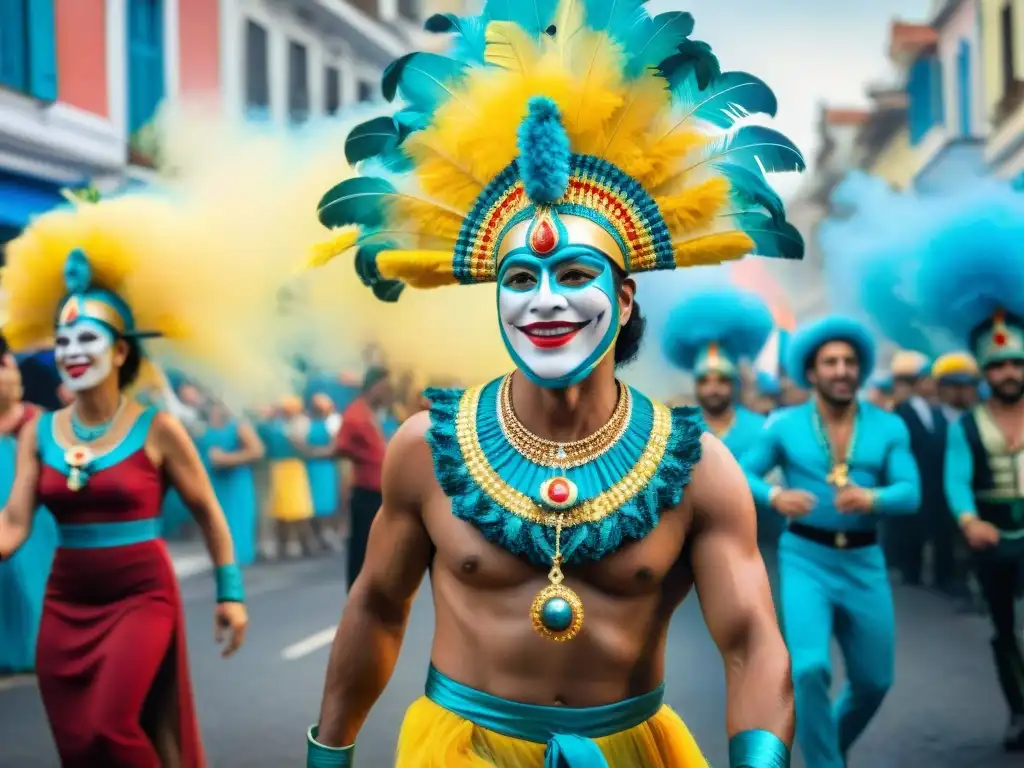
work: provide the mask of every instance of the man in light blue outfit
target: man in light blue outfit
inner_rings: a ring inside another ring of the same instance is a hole
[[[743,461],[756,502],[773,508],[790,521],[778,544],[783,629],[792,657],[797,717],[797,736],[807,768],[846,768],[846,753],[874,716],[893,681],[894,666],[894,610],[883,553],[877,542],[879,516],[916,513],[920,502],[919,477],[910,451],[908,430],[899,418],[857,398],[857,391],[871,376],[875,353],[873,338],[859,322],[833,315],[799,329],[789,343],[787,372],[798,385],[813,390],[814,397],[807,403],[774,413]],[[831,675],[830,646],[834,635],[842,651],[848,679],[836,703],[830,701]],[[786,488],[769,486],[762,478],[774,468],[781,468]]]
[[[698,289],[681,300],[671,311],[663,336],[663,353],[672,365],[694,377],[696,388],[696,398],[708,430],[718,437],[738,460],[751,448],[763,428],[766,417],[740,405],[741,385],[740,365],[753,363],[772,333],[774,321],[767,303],[756,294],[727,285]],[[765,504],[758,507],[758,539],[761,544],[774,546],[781,532],[778,516]]]

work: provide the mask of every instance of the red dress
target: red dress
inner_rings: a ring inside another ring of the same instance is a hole
[[[46,592],[37,649],[37,675],[41,694],[63,768],[201,768],[205,766],[188,671],[182,603],[170,557],[161,538],[118,546],[58,548]],[[37,496],[62,526],[153,519],[159,516],[166,485],[161,471],[151,463],[143,448],[152,413],[146,412],[122,443],[90,477],[82,490],[69,490],[67,475],[54,457],[64,454],[52,436],[52,415],[43,415],[39,431],[41,466]]]

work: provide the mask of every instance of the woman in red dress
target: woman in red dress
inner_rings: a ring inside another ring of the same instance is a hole
[[[10,246],[1,285],[8,297],[7,337],[15,351],[36,340],[42,316],[56,317],[55,357],[63,381],[76,395],[70,407],[36,417],[19,438],[16,476],[9,500],[0,514],[0,558],[10,557],[25,540],[35,508],[45,505],[59,522],[61,541],[47,587],[36,655],[39,687],[63,767],[67,768],[202,768],[205,764],[188,671],[181,598],[169,555],[160,536],[160,507],[167,488],[174,487],[196,516],[215,567],[217,591],[216,624],[227,657],[243,643],[247,621],[241,581],[227,524],[195,448],[181,424],[167,414],[140,406],[127,392],[148,366],[141,340],[165,329],[137,327],[131,299],[132,265],[121,258],[123,250],[92,238],[97,259],[76,248],[64,251],[63,286],[55,290],[54,273],[40,254],[52,254],[53,238],[46,245],[47,226],[63,227],[61,218],[77,214],[58,212],[54,223],[40,220]],[[166,322],[180,324],[181,318],[168,317]]]

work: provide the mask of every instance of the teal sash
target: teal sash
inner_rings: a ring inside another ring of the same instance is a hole
[[[125,546],[161,538],[161,522],[158,517],[138,520],[75,524],[63,524],[59,525],[60,535],[60,545],[65,548],[76,549],[93,549]]]
[[[547,745],[544,768],[608,768],[608,763],[593,739],[622,732],[645,722],[657,713],[663,705],[664,685],[646,694],[609,705],[585,708],[574,708],[534,705],[509,701],[463,685],[446,676],[431,665],[427,679],[425,696],[436,704],[480,727],[511,738]]]

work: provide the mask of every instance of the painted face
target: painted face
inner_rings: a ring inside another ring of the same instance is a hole
[[[544,259],[525,250],[513,252],[502,263],[498,277],[498,308],[502,337],[517,366],[536,384],[550,388],[564,388],[581,382],[612,348],[620,328],[620,311],[615,289],[613,268],[608,260],[587,248],[568,246]]]
[[[99,322],[81,318],[72,324],[59,326],[56,334],[55,361],[60,375],[66,387],[73,392],[88,390],[97,386],[108,377],[113,369],[114,345],[114,334]]]

